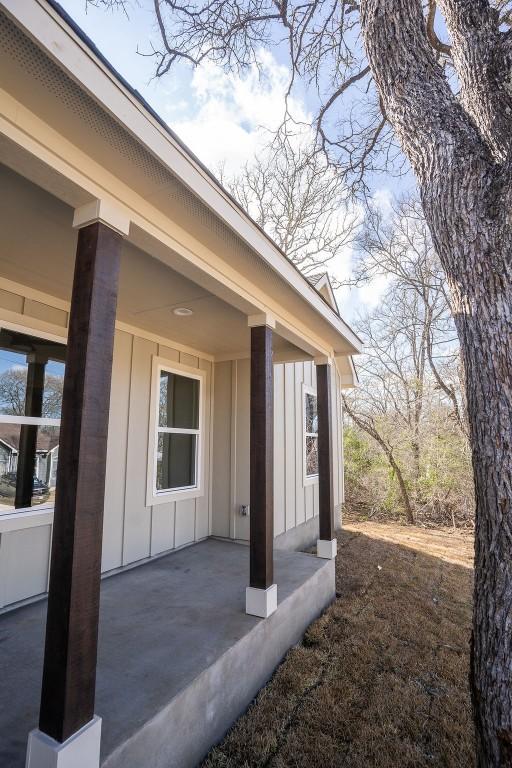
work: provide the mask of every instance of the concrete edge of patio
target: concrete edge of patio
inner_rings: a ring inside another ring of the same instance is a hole
[[[193,768],[222,737],[238,717],[244,712],[258,692],[268,680],[290,647],[298,642],[309,625],[335,598],[335,561],[326,562],[280,603],[277,610],[270,618],[260,621],[180,692],[156,715],[150,719],[136,732],[104,759],[102,768],[171,768]]]

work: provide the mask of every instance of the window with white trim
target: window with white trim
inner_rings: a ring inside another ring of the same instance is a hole
[[[156,384],[157,388],[157,413],[155,431],[154,474],[154,484],[153,491],[157,496],[199,488],[200,468],[201,417],[202,379],[200,375],[195,376],[160,364],[157,368]]]
[[[317,401],[317,396],[315,391],[308,387],[304,387],[303,411],[304,413],[304,477],[305,481],[312,481],[318,477],[318,424]]]
[[[64,344],[34,336],[29,333],[11,330],[5,327],[0,330],[0,515],[35,507],[54,504],[66,348]]]

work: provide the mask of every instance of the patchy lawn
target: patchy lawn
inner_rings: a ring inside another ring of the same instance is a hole
[[[203,765],[209,768],[301,767],[386,768],[415,767],[472,768],[474,764],[468,673],[472,577],[472,542],[470,536],[449,531],[433,531],[395,525],[356,523],[346,525],[339,537],[336,602],[308,629],[301,645],[294,647],[245,715],[232,728],[222,743],[211,751]]]

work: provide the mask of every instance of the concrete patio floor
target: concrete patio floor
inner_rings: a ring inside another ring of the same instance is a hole
[[[247,546],[211,539],[111,577],[102,581],[96,713],[103,718],[102,741],[102,765],[106,768],[181,768],[196,765],[212,744],[219,740],[269,677],[289,647],[299,640],[306,627],[334,597],[334,561],[321,560],[303,553],[275,551],[275,579],[278,586],[278,611],[265,621],[245,615],[245,588],[248,577],[249,551]],[[37,725],[42,665],[46,600],[0,615],[0,765],[6,768],[23,768],[28,732]]]

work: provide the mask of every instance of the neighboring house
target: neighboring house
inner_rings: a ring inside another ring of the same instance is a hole
[[[51,488],[55,487],[58,455],[58,435],[51,431],[38,430],[36,449],[36,457],[34,469],[34,476]],[[10,473],[15,473],[17,468],[20,438],[19,430],[13,429],[12,425],[0,423],[0,485],[3,475]],[[0,497],[0,505],[5,503]]]
[[[341,389],[356,384],[351,356],[360,351],[360,341],[340,316],[328,278],[320,276],[313,287],[138,95],[116,73],[55,3],[45,0],[0,0],[0,370],[23,370],[25,415],[0,414],[1,461],[17,474],[15,505],[0,510],[0,621],[2,676],[0,691],[0,764],[23,766],[29,729],[27,768],[130,768],[194,766],[243,710],[308,625],[335,596],[334,561],[343,494]],[[41,415],[48,372],[66,364],[61,419]],[[34,473],[52,486],[58,457],[56,502],[31,506]],[[298,552],[316,542],[318,557]]]

